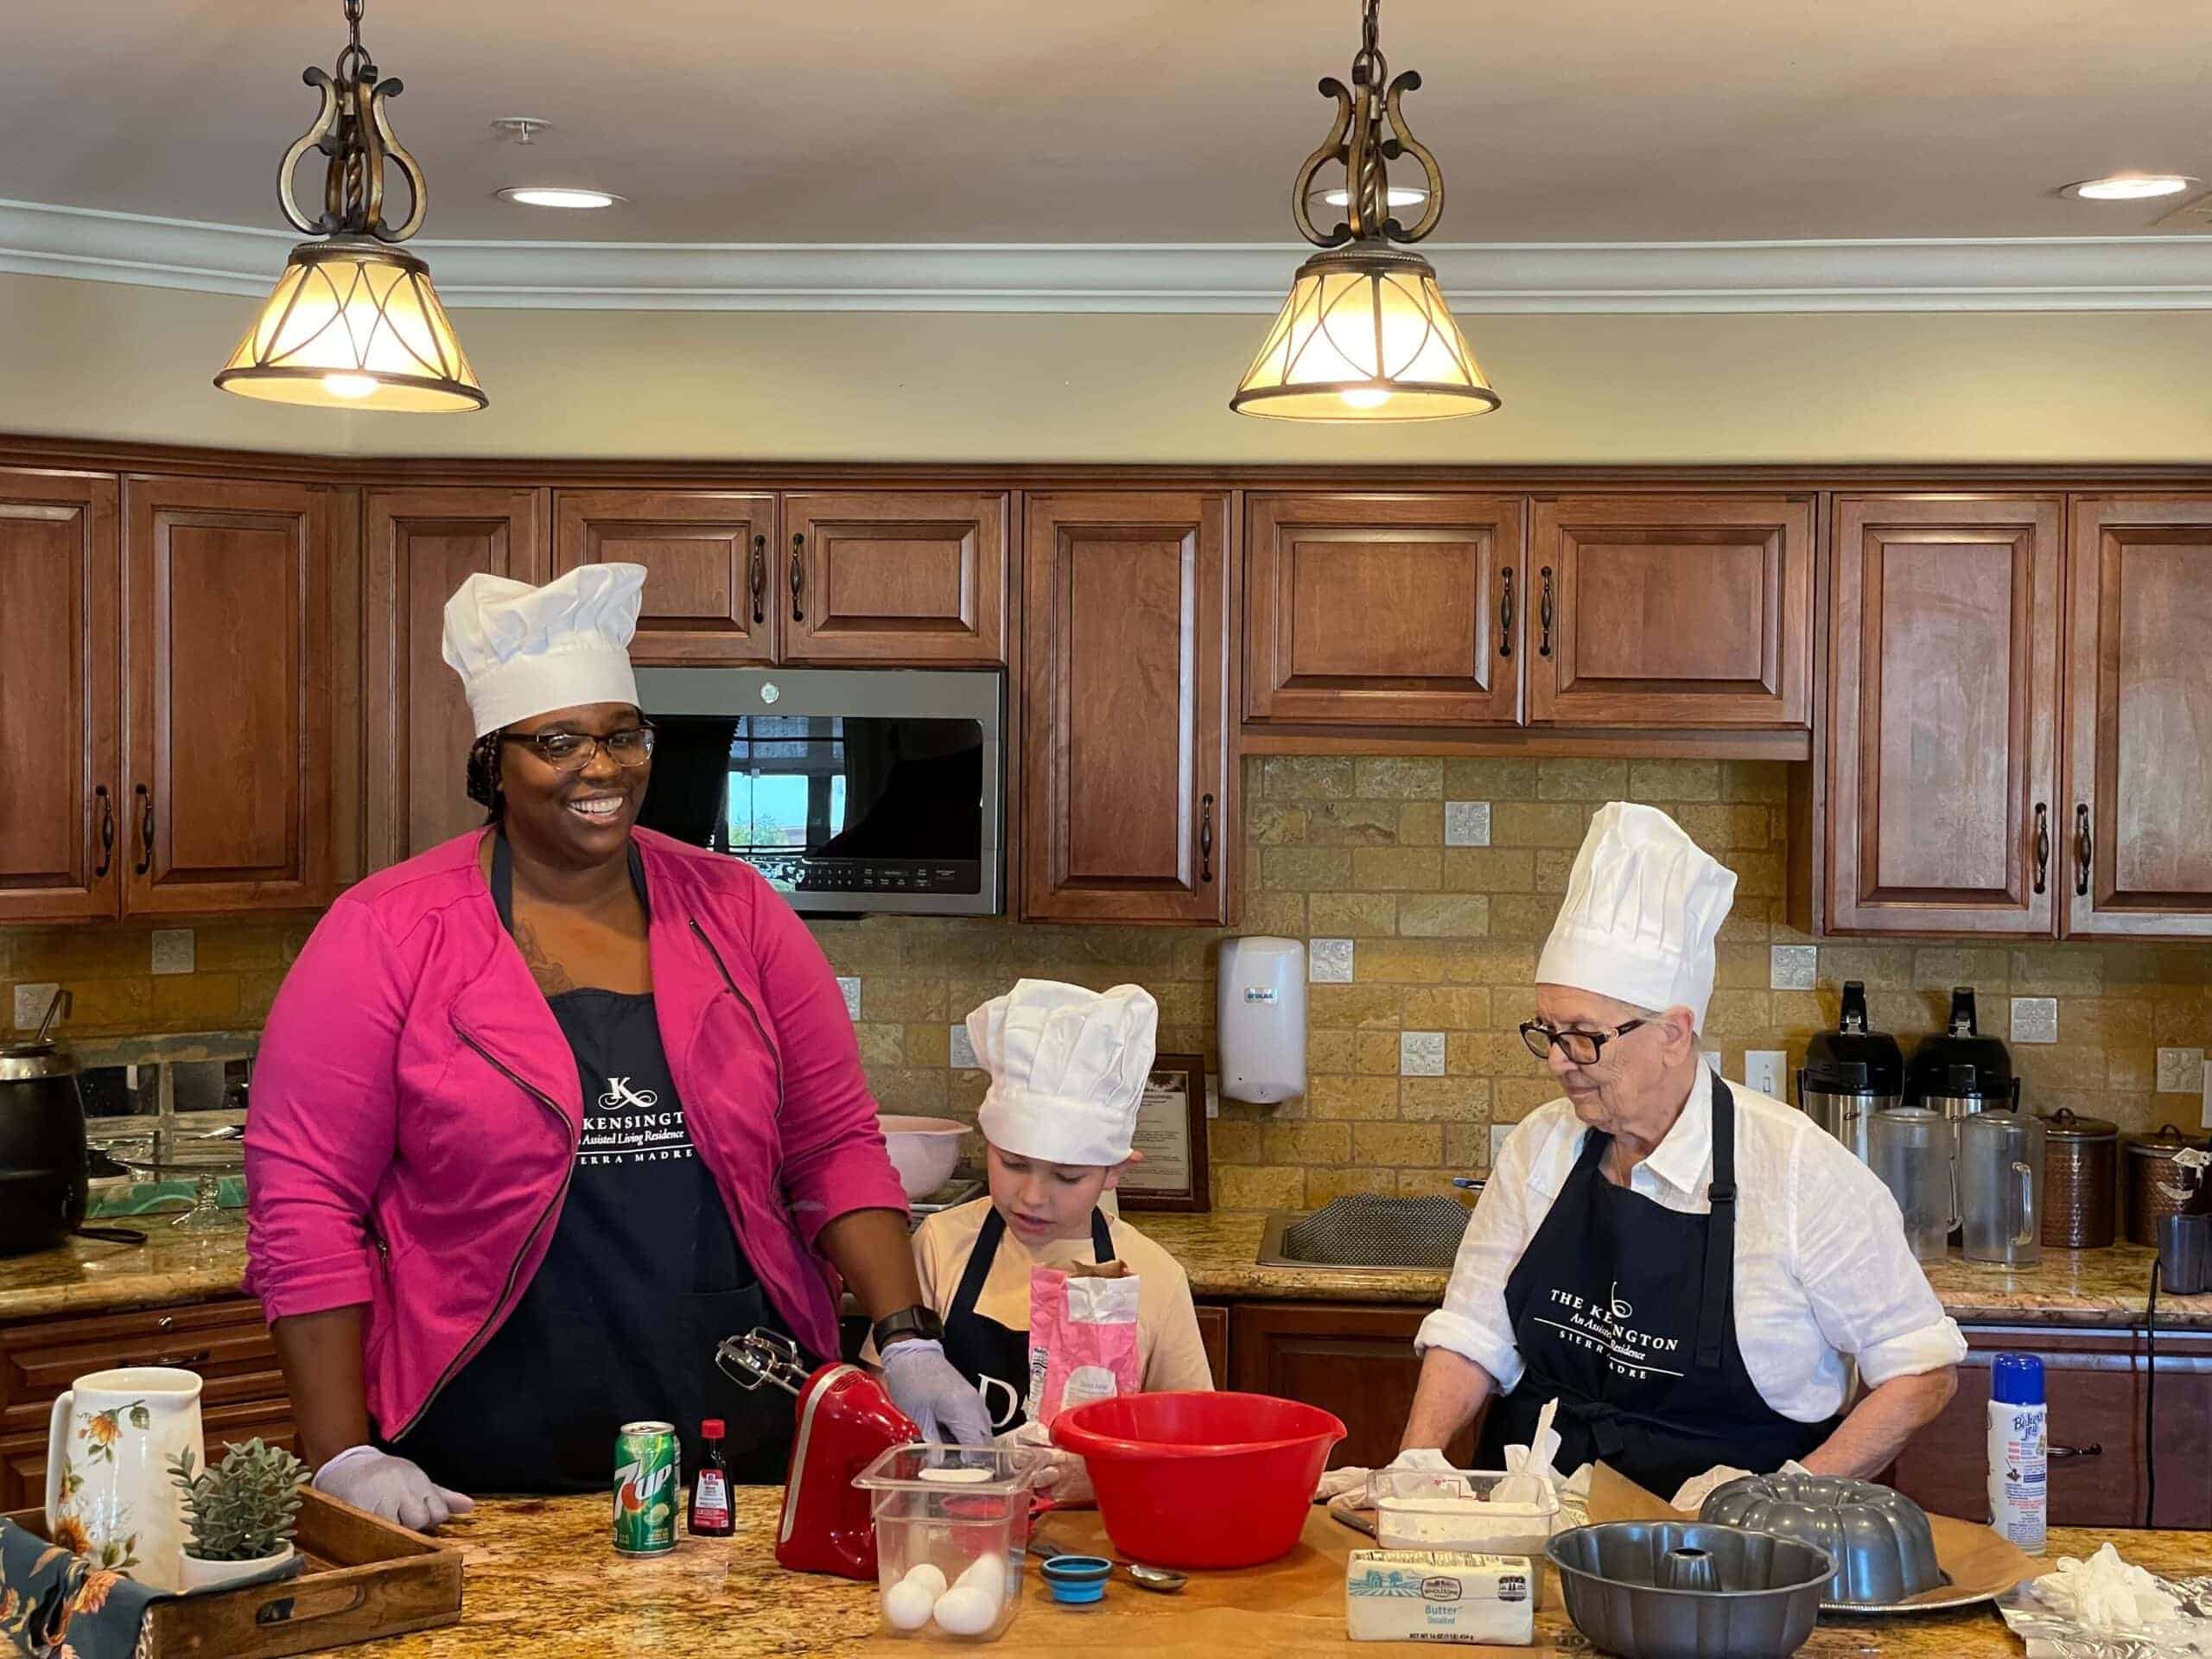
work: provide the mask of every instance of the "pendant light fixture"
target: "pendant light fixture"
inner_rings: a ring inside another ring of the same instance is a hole
[[[289,149],[279,169],[279,202],[289,222],[315,239],[294,247],[275,289],[213,384],[239,395],[290,404],[405,411],[474,410],[488,402],[457,340],[423,261],[397,246],[416,232],[425,214],[425,189],[421,168],[392,134],[385,105],[404,90],[397,79],[382,79],[359,41],[364,0],[342,0],[350,37],[331,74],[310,67],[303,79],[321,92],[321,107],[312,126]],[[312,149],[327,162],[323,209],[312,219],[301,209],[293,192],[294,170]],[[386,162],[404,176],[410,194],[409,216],[396,227],[384,222]]]
[[[1500,406],[1446,306],[1432,265],[1408,247],[1428,235],[1440,218],[1444,196],[1441,174],[1432,153],[1411,136],[1402,110],[1402,96],[1421,86],[1420,74],[1410,70],[1391,80],[1377,43],[1379,0],[1363,0],[1363,46],[1353,60],[1351,88],[1330,76],[1319,87],[1338,105],[1331,132],[1300,169],[1293,191],[1294,218],[1302,235],[1321,250],[1299,268],[1288,299],[1230,404],[1238,413],[1280,418],[1343,421],[1424,421],[1485,412]],[[1394,215],[1386,163],[1410,155],[1427,175],[1423,211],[1409,230]],[[1310,208],[1341,198],[1344,218],[1325,234],[1317,229]],[[1345,168],[1342,191],[1317,192],[1315,176],[1332,162]]]

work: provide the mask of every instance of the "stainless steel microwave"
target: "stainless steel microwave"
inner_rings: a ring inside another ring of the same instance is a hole
[[[994,671],[690,667],[639,668],[639,704],[658,731],[651,779],[639,820],[647,827],[753,863],[801,913],[998,914],[1003,907],[1003,673]]]

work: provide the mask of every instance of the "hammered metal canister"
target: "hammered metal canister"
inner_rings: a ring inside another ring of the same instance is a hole
[[[2165,1216],[2181,1213],[2194,1192],[2190,1171],[2175,1164],[2176,1154],[2186,1148],[2204,1147],[2204,1142],[2190,1139],[2177,1127],[2170,1123],[2150,1134],[2130,1136],[2126,1147],[2128,1237],[2138,1245],[2156,1249],[2159,1221]]]
[[[2073,1249],[2103,1249],[2115,1243],[2119,1196],[2119,1131],[2116,1123],[2063,1109],[2044,1118],[2047,1135],[2041,1239],[2045,1248]]]

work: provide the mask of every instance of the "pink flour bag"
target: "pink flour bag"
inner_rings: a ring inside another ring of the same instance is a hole
[[[1030,1387],[1025,1408],[1030,1424],[1048,1427],[1062,1411],[1099,1399],[1141,1391],[1142,1371],[1138,1334],[1139,1279],[1119,1262],[1072,1271],[1039,1267],[1031,1270]]]

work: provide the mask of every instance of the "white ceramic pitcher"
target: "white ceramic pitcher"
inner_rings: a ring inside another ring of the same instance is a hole
[[[80,1377],[54,1402],[50,1422],[45,1507],[50,1535],[110,1569],[122,1571],[141,1584],[171,1592],[184,1588],[182,1560],[186,1533],[181,1495],[167,1466],[171,1457],[189,1447],[197,1467],[204,1462],[200,1376],[188,1370],[136,1366],[96,1372]]]

